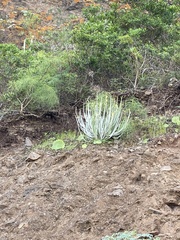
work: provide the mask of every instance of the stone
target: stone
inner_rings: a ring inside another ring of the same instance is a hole
[[[25,142],[25,147],[28,147],[29,148],[33,146],[33,144],[29,137],[26,137]]]
[[[162,166],[160,170],[163,171],[171,171],[172,170],[171,166],[167,166],[169,165],[165,166]]]
[[[26,160],[27,161],[34,161],[38,160],[41,156],[41,155],[35,152],[31,152],[28,156]]]
[[[119,197],[123,195],[124,193],[123,192],[123,188],[121,186],[117,186],[113,188],[115,189],[111,192],[107,194],[109,195],[107,196],[112,196]]]

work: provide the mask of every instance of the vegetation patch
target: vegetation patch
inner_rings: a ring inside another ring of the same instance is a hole
[[[153,240],[160,240],[160,238],[154,238],[153,235],[149,234],[138,234],[134,231],[128,232],[127,230],[126,232],[118,233],[116,233],[111,236],[107,236],[102,238],[102,240],[139,240],[137,239],[146,240],[144,239]]]
[[[83,110],[76,113],[76,117],[79,129],[82,131],[89,140],[94,140],[96,143],[99,142],[114,138],[120,138],[123,133],[127,127],[130,115],[128,112],[127,117],[123,108],[122,107],[122,103],[118,104],[116,100],[109,94],[105,92],[96,95],[95,100],[91,100],[87,101],[83,108]]]

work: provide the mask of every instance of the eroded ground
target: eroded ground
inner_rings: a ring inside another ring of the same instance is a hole
[[[135,230],[139,233],[151,233],[155,236],[159,236],[161,240],[180,240],[180,134],[170,134],[153,140],[147,144],[143,145],[136,143],[132,146],[127,146],[122,142],[117,142],[104,146],[89,146],[85,149],[77,148],[71,151],[58,151],[58,152],[39,150],[35,147],[45,133],[56,132],[75,128],[74,111],[66,111],[58,116],[52,114],[37,116],[5,115],[0,123],[0,240],[70,240],[74,239],[81,240],[100,240],[103,236],[112,234],[120,231]],[[162,101],[163,97],[158,93],[146,99],[139,98],[147,102],[147,107],[150,111],[154,105],[159,110],[165,109],[165,113],[179,115],[179,89],[176,93],[171,91],[167,98],[170,102],[167,106],[168,101]],[[35,146],[28,145],[26,140],[27,136]]]
[[[90,146],[86,149],[78,149],[71,151],[61,151],[56,153],[47,151],[27,149],[23,143],[6,148],[1,148],[0,160],[0,240],[26,240],[30,239],[37,240],[64,240],[62,239],[70,240],[74,239],[85,240],[100,240],[103,236],[111,234],[115,232],[129,230],[136,230],[140,233],[152,233],[161,237],[162,240],[176,240],[180,239],[180,135],[177,135],[164,141],[143,146],[139,145],[128,148],[124,148],[120,145],[115,144],[111,146]],[[40,155],[34,160],[28,155],[34,151]]]
[[[151,233],[163,240],[180,240],[180,135],[175,135],[143,145],[136,144],[132,147],[123,147],[122,143],[105,146],[90,146],[86,149],[78,149],[71,151],[63,151],[55,152],[38,150],[25,146],[25,138],[29,137],[34,144],[47,132],[57,131],[61,129],[74,129],[74,118],[67,112],[57,120],[51,116],[40,119],[17,119],[13,122],[7,122],[8,118],[0,122],[0,240],[100,240],[103,236],[126,230],[135,230],[140,233]],[[13,1],[0,2],[0,16],[2,20],[0,41],[4,43],[12,41],[22,46],[24,39],[29,36],[21,26],[23,21],[22,10],[36,10],[43,26],[50,27],[59,27],[50,17],[54,10],[62,7],[67,8],[71,1],[36,1],[32,0],[22,1]],[[147,103],[150,112],[167,111],[178,114],[180,99],[179,87],[175,88],[165,89],[161,92],[156,91],[141,93],[140,99]],[[33,26],[31,32],[42,30],[39,25]],[[33,161],[32,154],[38,153]]]

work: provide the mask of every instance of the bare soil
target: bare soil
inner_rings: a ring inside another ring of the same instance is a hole
[[[103,236],[112,234],[116,232],[128,230],[135,230],[140,233],[151,233],[156,236],[160,236],[162,240],[176,240],[180,239],[180,135],[170,137],[159,143],[153,142],[148,145],[138,145],[126,148],[116,144],[105,146],[90,146],[86,149],[78,149],[71,151],[63,151],[55,152],[29,149],[22,144],[16,144],[10,147],[1,149],[0,156],[0,240],[15,240],[19,239],[26,240],[31,239],[36,240],[45,239],[62,240],[78,239],[85,240],[100,240]],[[34,159],[28,155],[35,153],[40,154]]]

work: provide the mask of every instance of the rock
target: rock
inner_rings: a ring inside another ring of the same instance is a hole
[[[157,157],[153,150],[148,148],[148,150],[147,148],[144,152],[144,156],[145,155],[148,157],[156,158]]]
[[[19,184],[24,184],[28,182],[27,176],[26,175],[22,175],[18,177],[17,182]]]
[[[171,166],[162,166],[160,170],[161,171],[171,171],[172,170]]]
[[[2,210],[8,207],[8,205],[4,204],[0,204],[0,210]]]
[[[33,146],[33,144],[29,137],[26,137],[25,142],[25,147],[28,147],[29,148]]]
[[[18,228],[20,229],[24,227],[28,228],[26,227],[28,227],[28,223],[27,222],[23,222],[19,224]]]
[[[31,152],[28,156],[26,160],[27,161],[34,161],[38,160],[41,156],[41,155],[35,152]]]
[[[115,189],[115,190],[109,193],[108,192],[108,196],[114,196],[117,197],[115,196],[119,197],[123,195],[124,193],[123,192],[123,188],[121,186],[117,186],[113,188]]]
[[[153,91],[152,93],[152,89],[148,89],[150,90],[145,91],[144,95],[145,93],[145,96],[149,96],[152,95]]]
[[[173,163],[178,165],[179,163],[180,165],[180,157],[179,159],[175,159],[174,158]]]
[[[84,5],[83,2],[73,2],[70,4],[71,5],[66,8],[67,11],[71,11],[83,8]]]

